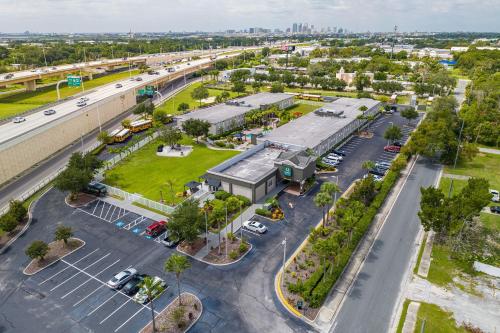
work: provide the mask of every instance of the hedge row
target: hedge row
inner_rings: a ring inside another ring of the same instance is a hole
[[[304,289],[303,295],[304,299],[308,301],[310,306],[314,308],[321,306],[335,283],[349,261],[350,257],[352,253],[372,222],[375,216],[385,200],[390,191],[398,179],[400,174],[400,170],[406,165],[402,162],[402,166],[396,170],[390,170],[384,178],[377,194],[358,222],[354,231],[350,247],[345,249],[336,257],[336,264],[333,269],[332,273],[327,273],[323,278],[323,270],[321,266],[310,278],[311,279],[316,273],[321,272],[322,279],[315,286],[309,295],[306,293],[307,289]],[[399,158],[406,160],[408,157],[402,154]]]

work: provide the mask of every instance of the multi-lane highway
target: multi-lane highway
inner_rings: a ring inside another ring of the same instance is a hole
[[[147,85],[156,85],[160,81],[169,80],[169,77],[194,70],[213,61],[209,57],[178,64],[174,67],[176,72],[168,72],[167,69],[156,69],[157,74],[152,75],[145,73],[139,75],[97,88],[84,95],[88,100],[85,107],[77,107],[78,98],[76,98],[65,101],[57,105],[42,109],[25,117],[25,121],[19,123],[9,122],[0,126],[0,147],[4,144],[20,136],[64,117],[72,113],[85,108],[105,99],[114,96],[118,96],[132,89],[136,90]],[[50,115],[44,115],[44,110],[53,109],[57,113]],[[218,58],[222,58],[237,55],[237,53],[230,55],[219,55]],[[116,88],[118,83],[123,87]]]

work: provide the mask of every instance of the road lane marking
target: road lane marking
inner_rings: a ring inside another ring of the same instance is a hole
[[[58,275],[67,269],[71,267],[69,265],[62,270],[50,277],[45,280],[38,285],[41,285]],[[89,256],[95,252],[99,250],[99,248],[96,249],[88,254],[77,261],[76,260],[75,264],[79,262]]]

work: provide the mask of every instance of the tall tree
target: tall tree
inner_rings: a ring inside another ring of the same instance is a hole
[[[208,135],[209,130],[211,126],[209,122],[204,120],[196,119],[189,119],[182,123],[182,130],[187,134],[192,137],[196,138],[196,142],[198,143],[198,137],[204,135]]]
[[[326,208],[333,203],[333,201],[332,197],[328,193],[320,191],[316,195],[313,200],[316,206],[322,208],[323,226],[324,228],[326,224],[326,218],[327,214],[325,212]]]
[[[184,239],[186,242],[191,243],[196,239],[201,230],[203,230],[203,226],[202,215],[199,208],[199,200],[187,199],[177,206],[171,216],[171,218],[167,226],[168,230],[174,234],[180,239]]]
[[[417,111],[413,108],[407,108],[402,111],[401,112],[401,116],[407,119],[408,121],[408,125],[414,119],[418,118],[419,115]]]
[[[392,125],[388,127],[384,133],[384,138],[388,140],[393,142],[402,138],[403,135],[400,128],[398,126]]]
[[[153,277],[147,275],[141,283],[141,287],[144,288],[146,294],[149,300],[150,307],[152,319],[152,323],[153,333],[156,333],[156,324],[154,306],[154,301],[155,295],[159,295],[163,290],[164,289],[159,283],[155,281]]]
[[[165,126],[160,130],[160,134],[159,136],[160,140],[171,147],[173,147],[177,144],[182,140],[182,134],[178,128],[171,126]]]
[[[203,86],[198,86],[200,87],[196,87],[191,93],[191,97],[194,99],[199,101],[199,105],[201,106],[202,104],[202,100],[207,98],[209,97],[209,93],[207,88]]]
[[[62,226],[58,226],[55,232],[55,236],[53,240],[58,241],[62,240],[66,246],[67,244],[69,239],[73,236],[73,232],[71,227],[60,225]]]
[[[176,275],[178,290],[179,306],[182,306],[181,295],[180,282],[182,273],[191,266],[189,261],[186,256],[181,255],[177,254],[172,254],[164,264],[164,269],[165,271],[174,273]]]

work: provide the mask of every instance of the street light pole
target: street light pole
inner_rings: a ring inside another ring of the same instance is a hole
[[[207,211],[205,208],[205,230],[206,232],[205,237],[206,245],[208,245],[208,220]]]
[[[228,252],[227,254],[228,250],[228,242],[227,235],[225,235],[225,256],[227,260]],[[227,203],[225,206],[225,219],[226,221],[224,229],[225,228],[226,228],[228,222],[227,217]]]
[[[464,119],[462,119],[462,122],[459,134],[457,149],[454,161],[453,169],[457,168],[456,167],[457,162],[460,148],[462,132],[464,127]],[[451,177],[449,190],[448,197],[452,197],[451,196],[453,185],[453,177],[452,179]]]

